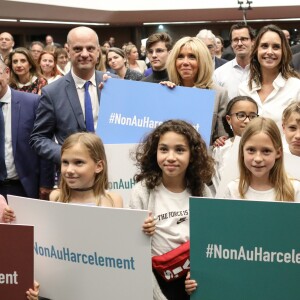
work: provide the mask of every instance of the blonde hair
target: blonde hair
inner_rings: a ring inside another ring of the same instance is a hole
[[[130,55],[132,50],[135,48],[137,49],[136,45],[132,44],[128,44],[128,46],[127,44],[124,50],[125,55],[127,59],[128,59],[128,58]],[[123,56],[120,54],[119,54],[119,55]]]
[[[61,151],[61,155],[63,155],[64,151],[76,145],[76,144],[80,144],[86,148],[90,156],[96,164],[97,163],[102,160],[103,170],[99,173],[95,173],[95,179],[93,189],[94,196],[96,197],[96,201],[97,205],[101,205],[101,197],[103,196],[107,198],[112,202],[112,206],[114,206],[113,200],[109,194],[105,191],[108,189],[108,178],[107,161],[104,147],[103,143],[99,137],[93,133],[81,132],[70,135],[65,141],[62,146]],[[67,203],[71,201],[71,190],[62,175],[60,185],[60,189],[59,202]]]
[[[291,103],[284,109],[282,116],[282,123],[285,124],[289,118],[290,118],[292,113],[298,113],[300,116],[300,101],[296,101]]]
[[[198,88],[209,89],[213,89],[213,82],[212,78],[213,74],[213,64],[211,55],[207,47],[199,38],[195,37],[184,37],[176,42],[168,57],[166,65],[167,67],[167,71],[169,76],[169,80],[177,85],[183,85],[181,77],[176,67],[176,61],[183,46],[190,47],[197,60],[199,68],[195,79],[194,86]]]
[[[276,151],[282,151],[282,141],[280,132],[276,124],[272,119],[260,117],[257,117],[250,122],[247,126],[242,136],[239,146],[239,154],[238,161],[240,173],[239,189],[239,193],[242,199],[245,199],[245,194],[249,187],[251,182],[251,173],[245,165],[244,160],[244,147],[246,142],[254,135],[261,133],[261,132],[269,136],[273,144]],[[276,194],[275,199],[278,201],[294,201],[294,189],[292,184],[285,171],[283,160],[283,153],[279,158],[277,158],[274,165],[270,171],[269,178],[270,183],[274,186],[275,192]]]

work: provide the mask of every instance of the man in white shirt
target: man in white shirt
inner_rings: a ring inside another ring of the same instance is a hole
[[[213,76],[215,83],[226,88],[228,92],[229,100],[239,95],[238,88],[240,84],[244,81],[248,80],[249,72],[250,55],[254,42],[255,35],[251,27],[243,23],[239,23],[232,26],[230,31],[230,35],[231,45],[236,56],[233,60],[230,61],[220,67],[215,71]]]

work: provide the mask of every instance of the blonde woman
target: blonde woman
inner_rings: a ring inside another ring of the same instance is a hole
[[[133,70],[140,72],[142,74],[144,74],[145,70],[147,70],[147,66],[144,60],[138,60],[139,54],[136,46],[132,44],[130,44],[125,47],[125,53],[128,64],[128,69],[129,67],[132,71]]]
[[[225,89],[215,84],[212,79],[213,71],[213,64],[210,53],[206,45],[199,39],[195,37],[184,37],[177,41],[170,54],[167,61],[167,69],[170,81],[161,83],[173,88],[177,85],[188,87],[194,87],[204,89],[211,89],[216,91],[214,102],[211,139],[210,144],[211,144],[219,137],[227,135],[224,129],[222,118],[226,111],[226,107],[228,102],[228,95]]]

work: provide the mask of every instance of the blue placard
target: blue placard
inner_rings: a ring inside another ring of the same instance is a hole
[[[139,143],[144,135],[152,130],[164,121],[170,119],[182,119],[193,124],[208,146],[210,141],[212,118],[213,114],[215,91],[196,88],[178,87],[172,89],[159,84],[126,80],[114,79],[110,78],[106,82],[101,94],[101,98],[97,132],[105,144],[124,144]]]

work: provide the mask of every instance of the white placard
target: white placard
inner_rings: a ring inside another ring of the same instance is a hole
[[[137,173],[137,169],[135,166],[135,162],[132,158],[132,153],[134,153],[137,146],[137,144],[105,144],[105,150],[107,158],[108,167],[109,183],[109,190],[117,193],[121,195],[123,199],[123,206],[128,208],[131,195],[131,191],[135,183],[133,177]]]
[[[152,300],[152,277],[150,239],[142,232],[141,227],[148,213],[145,211],[66,204],[31,199],[13,196],[8,196],[8,201],[17,216],[16,223],[35,225],[35,241],[34,245],[35,263],[35,278],[41,285],[40,295],[49,299],[62,300],[102,299],[117,300],[121,299],[140,300]]]

